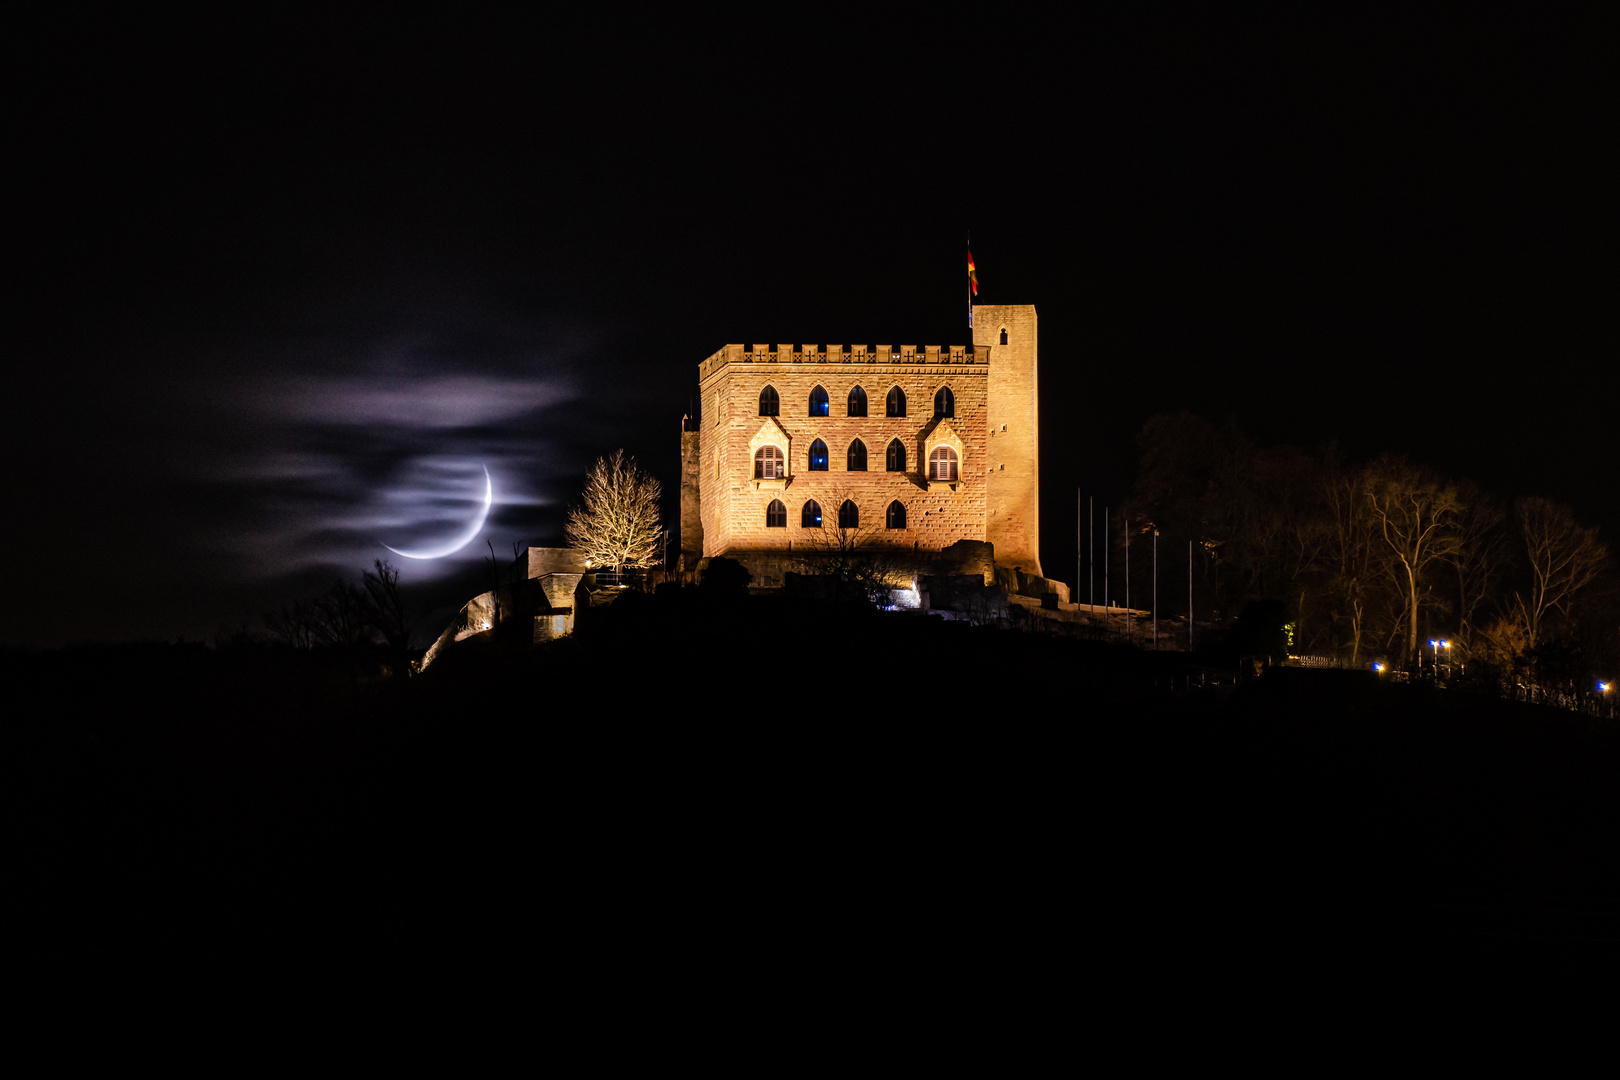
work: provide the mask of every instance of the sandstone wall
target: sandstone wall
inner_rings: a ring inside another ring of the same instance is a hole
[[[986,496],[987,387],[992,369],[988,352],[911,347],[798,352],[731,345],[700,366],[704,407],[699,455],[703,554],[820,549],[832,544],[840,505],[847,498],[859,507],[861,547],[935,552],[962,538],[984,538]],[[932,441],[950,444],[961,455],[956,483],[928,482],[925,453]],[[786,480],[755,481],[754,448],[762,435],[788,455]],[[939,425],[933,415],[935,393],[947,386],[954,396],[955,416]],[[781,405],[774,425],[759,413],[759,395],[767,385],[776,389]],[[886,472],[886,448],[898,438],[906,448],[906,472]],[[819,384],[830,398],[830,416],[809,417],[809,394]],[[906,417],[885,416],[886,397],[896,385],[907,395]],[[846,456],[855,438],[866,444],[867,471],[849,471]],[[867,393],[867,416],[848,416],[848,392],[857,384]],[[818,438],[827,445],[829,469],[810,472],[809,449]],[[821,505],[823,529],[801,528],[802,510],[809,499]],[[765,510],[774,498],[785,503],[787,527],[767,527]],[[907,509],[905,529],[887,529],[887,508],[897,500]]]
[[[974,305],[974,345],[992,349],[994,358],[989,371],[987,401],[989,415],[987,504],[985,537],[995,545],[998,563],[1040,575],[1039,547],[1038,378],[1037,315],[1032,305]],[[1001,331],[1007,332],[1007,344],[1001,345]]]
[[[703,525],[701,507],[701,433],[696,422],[684,421],[681,437],[680,540],[680,561],[678,569],[689,572],[703,555]]]

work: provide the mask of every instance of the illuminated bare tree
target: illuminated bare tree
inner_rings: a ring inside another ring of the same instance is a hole
[[[1323,487],[1327,519],[1323,558],[1328,580],[1325,589],[1329,596],[1329,611],[1335,623],[1347,629],[1351,645],[1351,664],[1359,664],[1364,642],[1368,635],[1369,608],[1377,577],[1378,541],[1367,495],[1367,477],[1359,471],[1348,471],[1335,474]]]
[[[1458,633],[1465,650],[1471,648],[1477,628],[1473,619],[1485,603],[1495,595],[1498,583],[1509,564],[1511,535],[1503,526],[1505,515],[1498,501],[1473,484],[1465,482],[1459,488],[1464,506],[1459,517],[1457,551],[1449,560],[1457,573]]]
[[[641,569],[658,564],[663,534],[659,516],[660,484],[620,450],[595,462],[587,475],[581,503],[570,510],[564,531],[570,546],[582,553],[592,566]]]
[[[1515,503],[1516,517],[1530,563],[1531,585],[1529,596],[1520,595],[1518,603],[1532,648],[1540,644],[1548,617],[1552,612],[1567,616],[1573,598],[1595,580],[1607,559],[1607,550],[1598,539],[1596,530],[1579,525],[1569,507],[1543,498],[1523,498]]]
[[[1423,597],[1420,582],[1426,569],[1436,560],[1455,558],[1459,543],[1458,524],[1463,505],[1455,487],[1431,473],[1396,458],[1385,458],[1371,468],[1367,496],[1374,521],[1396,564],[1390,569],[1404,600],[1407,658],[1417,656],[1419,604]]]

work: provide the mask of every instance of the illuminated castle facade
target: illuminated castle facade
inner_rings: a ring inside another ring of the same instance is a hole
[[[691,571],[701,558],[726,555],[754,568],[776,555],[812,555],[831,546],[829,537],[858,535],[860,549],[916,554],[920,565],[959,540],[990,541],[996,564],[1039,576],[1037,318],[1034,306],[975,306],[972,346],[828,346],[727,345],[699,365],[701,416],[682,425],[681,566]]]

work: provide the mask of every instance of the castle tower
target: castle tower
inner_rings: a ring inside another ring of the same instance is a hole
[[[1040,575],[1039,542],[1037,313],[1033,305],[974,305],[974,347],[989,347],[990,355],[986,408],[989,416],[986,539],[993,543],[997,563]]]

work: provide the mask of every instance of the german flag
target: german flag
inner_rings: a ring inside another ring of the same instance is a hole
[[[977,296],[977,284],[975,263],[969,247],[968,254],[968,263],[967,265],[970,282],[970,287],[972,295]]]

